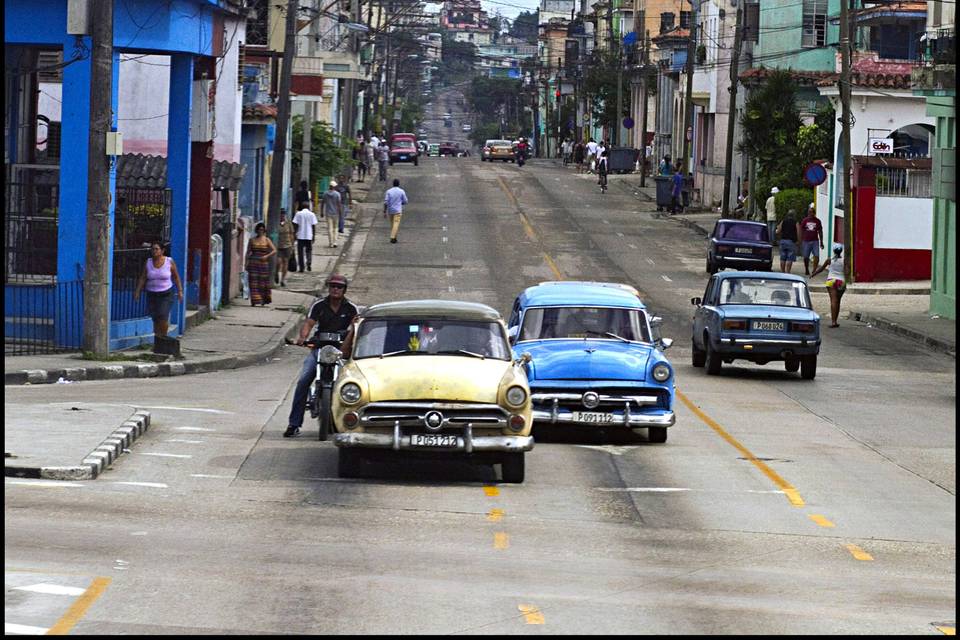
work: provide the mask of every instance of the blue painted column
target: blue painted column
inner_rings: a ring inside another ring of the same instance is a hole
[[[108,211],[110,233],[108,235],[108,266],[107,273],[109,310],[112,310],[113,302],[113,286],[115,233],[116,173],[118,157],[114,157],[111,161],[109,175],[109,189],[111,196]],[[114,49],[112,62],[111,131],[117,131],[118,125],[120,66],[120,52]],[[116,336],[112,318],[108,329],[109,335],[108,341],[110,350],[122,348],[115,340]]]
[[[89,57],[69,64],[63,68],[61,131],[61,148],[58,216],[57,283],[77,282],[82,279],[85,265],[88,179],[88,157],[91,61]],[[83,299],[76,285],[59,284],[62,295],[58,296],[55,314],[56,341],[58,345],[80,347],[82,337]],[[65,50],[69,52],[73,49],[74,38],[70,35],[64,43]],[[91,46],[90,37],[83,37],[87,48]]]
[[[191,125],[192,85],[195,59],[189,54],[171,54],[167,149],[167,185],[172,191],[171,234],[170,255],[176,263],[182,283],[186,287],[190,183]],[[183,335],[187,302],[183,301],[176,300],[171,315],[171,325],[176,325],[176,335]]]

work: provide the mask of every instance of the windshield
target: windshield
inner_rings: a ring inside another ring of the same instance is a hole
[[[414,148],[415,146],[414,142],[409,140],[398,140],[394,142],[394,148]]]
[[[376,318],[365,320],[359,327],[354,354],[355,359],[394,354],[408,354],[475,355],[502,360],[510,360],[510,349],[500,324],[496,322],[420,318]]]
[[[730,278],[723,280],[720,290],[720,304],[745,304],[787,306],[791,307],[812,308],[806,284],[802,282],[772,279],[750,278]]]
[[[524,315],[518,341],[528,340],[570,338],[598,338],[615,340],[619,337],[631,341],[651,342],[644,312],[636,309],[591,307],[544,307],[528,309]]]
[[[716,237],[721,239],[750,241],[761,242],[768,242],[766,226],[738,224],[720,224],[717,230]]]

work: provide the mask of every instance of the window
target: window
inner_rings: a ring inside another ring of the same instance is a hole
[[[545,307],[528,309],[524,315],[519,340],[566,339],[579,339],[594,338],[615,340],[619,338],[633,341],[650,342],[644,315],[637,309],[591,307]]]
[[[807,288],[805,283],[801,282],[783,280],[752,278],[728,278],[722,281],[720,288],[720,304],[750,304],[784,306],[804,308],[808,309],[812,307]]]
[[[499,323],[493,322],[442,319],[438,318],[373,318],[363,322],[359,327],[354,355],[356,359],[394,355],[466,355],[463,351],[500,360],[510,360],[510,350]]]
[[[744,7],[744,14],[743,39],[748,42],[759,43],[759,10],[760,6],[758,2],[748,2]]]
[[[680,11],[680,20],[679,24],[680,28],[689,28],[690,24],[691,12],[687,11]]]
[[[803,0],[802,36],[800,44],[804,47],[820,47],[825,45],[826,39],[827,0]]]

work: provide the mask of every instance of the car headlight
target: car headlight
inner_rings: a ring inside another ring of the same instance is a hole
[[[652,374],[655,380],[662,383],[669,379],[671,375],[671,370],[669,366],[664,363],[658,363],[653,369]]]
[[[358,402],[361,396],[361,388],[356,383],[348,382],[341,386],[339,393],[342,400],[348,404],[352,404]]]
[[[513,406],[519,406],[523,405],[527,398],[527,392],[522,387],[514,386],[509,388],[506,394],[506,399],[507,403]]]

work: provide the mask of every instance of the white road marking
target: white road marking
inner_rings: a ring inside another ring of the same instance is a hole
[[[446,243],[448,242],[448,238],[446,236],[442,237],[442,243]]]
[[[672,280],[667,276],[662,274],[661,277],[661,278],[667,282],[672,282]]]
[[[605,445],[598,446],[594,445],[574,445],[578,447],[597,450],[616,455],[620,455],[634,449],[639,448],[635,446],[627,446]]]
[[[87,590],[83,588],[65,586],[48,583],[37,584],[19,587],[14,587],[15,590],[20,590],[38,593],[58,595],[80,596]]]
[[[68,487],[84,487],[84,484],[76,482],[63,481],[41,480],[34,481],[8,480],[7,484],[53,488]]]
[[[136,482],[129,481],[115,481],[112,483],[117,484],[135,486],[139,486],[157,488],[168,488],[168,485],[163,483]]]
[[[609,226],[610,222],[608,220],[604,219],[602,221],[604,224],[608,224]]]
[[[170,439],[164,441],[166,442],[187,443],[192,444],[202,444],[206,441],[197,440],[193,440],[179,439],[173,438],[175,439]]]
[[[202,478],[212,478],[231,479],[234,477],[230,475],[205,474],[191,474],[191,477]]]
[[[133,536],[144,536],[148,535],[148,532],[144,531],[139,531],[135,532],[131,532],[130,535]]]
[[[197,432],[215,432],[216,430],[211,428],[191,427],[177,427],[176,430],[190,431]]]
[[[646,258],[646,260],[650,265],[654,265],[655,263],[652,259],[648,258]]]
[[[45,635],[49,629],[38,627],[5,622],[5,634],[37,635]]]
[[[629,247],[633,249],[637,249],[637,246],[633,244],[628,244]]]
[[[455,287],[451,285],[451,286],[448,287],[448,291],[452,293],[455,292]]]
[[[137,405],[138,408],[155,409],[160,409],[184,411],[190,411],[233,415],[234,412],[213,409],[201,408],[161,406],[151,406]],[[126,405],[114,405],[117,406],[128,406]]]
[[[447,227],[445,226],[443,226],[442,229],[443,231],[447,231]]]
[[[174,454],[162,453],[138,452],[140,455],[144,455],[162,457],[166,457],[181,458],[188,459],[193,457],[190,455]]]
[[[446,276],[448,277],[452,277],[453,273],[452,270],[446,270]]]
[[[621,232],[617,232],[617,236],[620,237],[624,237],[624,234]]]
[[[681,492],[692,491],[688,488],[677,488],[655,487],[626,487],[624,488],[597,488],[598,491],[613,492]]]

